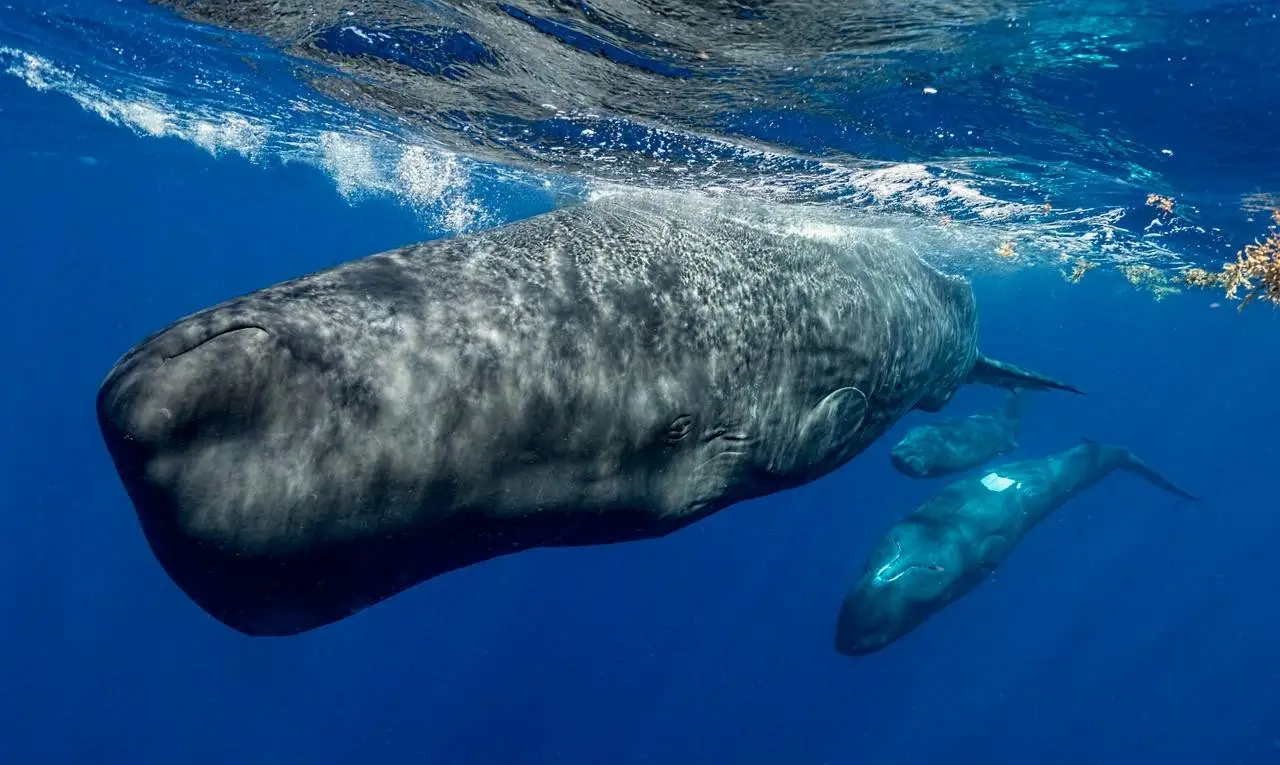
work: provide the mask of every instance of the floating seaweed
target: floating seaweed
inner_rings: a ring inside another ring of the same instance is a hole
[[[1174,201],[1171,197],[1154,194],[1149,194],[1146,200],[1146,204],[1150,206],[1155,206],[1165,213],[1172,214],[1174,207]]]
[[[1070,274],[1064,271],[1061,272],[1066,280],[1073,284],[1078,283],[1086,272],[1097,266],[1097,263],[1081,258],[1077,258]]]
[[[1182,281],[1191,286],[1206,288],[1223,288],[1228,299],[1241,299],[1240,310],[1255,299],[1261,299],[1280,306],[1280,209],[1272,209],[1272,223],[1269,227],[1266,238],[1246,246],[1238,253],[1234,262],[1225,263],[1220,272],[1212,272],[1202,268],[1188,268],[1181,275]],[[1238,295],[1243,290],[1243,298]]]
[[[1167,295],[1180,293],[1181,289],[1173,285],[1169,277],[1159,269],[1147,264],[1123,265],[1118,269],[1130,283],[1136,287],[1145,289],[1151,293],[1157,301],[1163,300]]]

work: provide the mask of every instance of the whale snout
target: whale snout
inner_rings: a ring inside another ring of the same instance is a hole
[[[97,402],[99,425],[120,471],[146,470],[145,461],[172,449],[180,449],[205,435],[225,435],[228,430],[247,423],[253,412],[257,389],[263,384],[264,363],[274,351],[270,334],[259,326],[239,326],[215,333],[194,343],[181,343],[179,338],[164,336],[142,343],[112,369],[100,387]]]
[[[898,471],[910,477],[917,478],[926,477],[929,471],[928,461],[918,451],[909,448],[895,447],[890,454],[890,461]]]
[[[846,595],[840,611],[836,627],[835,647],[838,652],[847,656],[862,656],[881,650],[896,638],[895,621],[892,601],[887,592],[873,582],[862,581]]]
[[[295,561],[287,574],[282,562],[296,559],[309,543],[305,513],[314,512],[309,497],[326,493],[296,491],[316,468],[312,463],[314,433],[331,409],[321,375],[307,363],[299,361],[269,324],[200,316],[187,319],[137,345],[109,371],[98,390],[96,409],[102,437],[153,553],[174,582],[213,617],[247,634],[288,634],[314,626],[318,618],[297,582],[309,576],[312,590],[323,577]]]

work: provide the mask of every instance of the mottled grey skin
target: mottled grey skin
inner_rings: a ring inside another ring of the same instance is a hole
[[[1017,437],[1020,424],[1023,393],[1019,390],[1011,393],[1005,403],[994,411],[962,417],[940,419],[911,428],[893,448],[890,455],[891,462],[898,471],[912,478],[936,478],[976,468],[1017,448]]]
[[[848,462],[913,407],[936,412],[967,381],[1075,389],[978,355],[976,305],[970,288],[875,235],[845,245],[773,231],[744,215],[711,215],[703,205],[605,199],[469,235],[386,252],[273,286],[201,311],[142,341],[115,365],[101,386],[96,405],[102,433],[154,554],[177,585],[214,617],[247,635],[290,635],[331,623],[447,571],[529,548],[610,543],[663,536],[734,503],[809,482]]]
[[[930,498],[895,525],[875,546],[856,585],[846,595],[837,621],[835,650],[849,657],[877,652],[917,628],[928,618],[978,585],[1010,555],[1027,533],[1064,504],[1117,469],[1134,472],[1162,489],[1187,499],[1197,499],[1163,478],[1125,448],[1088,442],[1049,457],[1008,463],[979,476],[958,480]]]

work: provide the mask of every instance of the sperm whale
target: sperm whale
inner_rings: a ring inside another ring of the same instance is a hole
[[[602,544],[661,537],[740,501],[808,483],[849,462],[909,410],[939,411],[964,383],[1080,392],[1067,384],[985,357],[978,351],[976,302],[968,281],[940,273],[910,250],[872,231],[856,231],[836,242],[776,227],[777,207],[607,197],[485,230],[375,254],[225,301],[181,319],[137,343],[107,374],[96,397],[100,430],[151,550],[171,579],[208,614],[246,635],[288,635],[333,623],[443,573],[529,548]]]

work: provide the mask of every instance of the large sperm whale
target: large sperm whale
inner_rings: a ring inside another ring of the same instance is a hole
[[[980,476],[967,477],[952,483],[895,524],[874,546],[860,577],[844,598],[836,625],[835,646],[838,653],[853,656],[877,652],[911,632],[933,615],[980,584],[1013,552],[1027,533],[1073,498],[1118,469],[1135,473],[1158,487],[1186,499],[1197,499],[1156,472],[1125,447],[1087,442],[1048,457],[1009,463]]]
[[[660,537],[738,502],[811,482],[851,460],[909,410],[938,411],[964,382],[1080,392],[1070,386],[979,354],[975,300],[966,280],[945,276],[890,239],[865,231],[834,240],[787,231],[768,209],[607,197],[487,230],[377,254],[250,293],[192,314],[141,341],[109,370],[96,399],[101,432],[151,549],[172,580],[210,615],[246,635],[288,635],[330,624],[444,572],[535,547],[600,544]]]
[[[1021,390],[1014,390],[1002,406],[993,411],[961,417],[940,418],[911,428],[891,450],[890,461],[898,471],[912,478],[936,478],[973,469],[1016,449],[1024,396]]]

